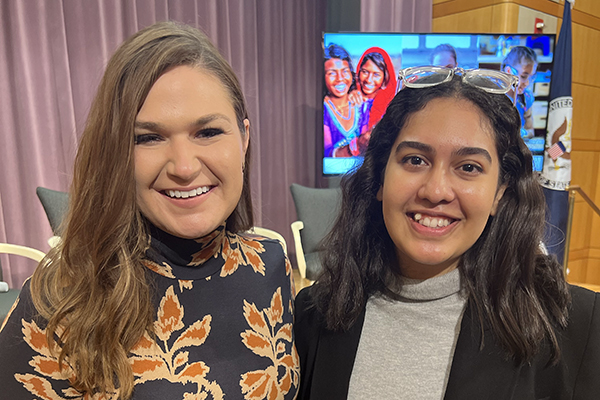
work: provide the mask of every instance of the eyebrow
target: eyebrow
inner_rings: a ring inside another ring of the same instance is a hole
[[[191,124],[191,126],[198,127],[206,125],[216,120],[222,119],[230,123],[231,123],[230,118],[223,114],[219,113],[212,113],[214,114],[209,114],[198,119]],[[141,129],[158,132],[166,130],[166,127],[162,124],[154,122],[146,121],[135,121],[134,126],[137,129]]]
[[[419,142],[411,141],[403,141],[398,144],[395,150],[395,154],[399,152],[405,148],[410,148],[421,151],[425,153],[435,155],[436,151],[433,147],[427,144]],[[491,163],[492,159],[490,153],[486,150],[482,148],[478,147],[463,147],[459,149],[452,152],[453,155],[459,156],[476,155],[480,155],[484,157]]]
[[[476,147],[463,147],[452,153],[459,156],[474,155],[480,155],[484,157],[485,157],[491,164],[492,160],[490,153],[486,150],[482,148]]]
[[[412,141],[403,141],[398,144],[395,150],[395,154],[401,151],[402,149],[406,148],[410,148],[418,150],[427,153],[431,154],[435,154],[436,153],[435,149],[431,146],[420,142]]]

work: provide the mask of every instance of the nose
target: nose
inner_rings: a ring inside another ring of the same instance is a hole
[[[173,178],[185,182],[190,182],[197,177],[202,167],[198,148],[184,138],[173,138],[169,146],[167,168],[167,173]]]
[[[455,197],[455,193],[449,173],[443,166],[434,166],[431,170],[429,174],[424,175],[422,184],[418,191],[419,198],[426,200],[433,204],[445,203],[449,203],[453,201]]]

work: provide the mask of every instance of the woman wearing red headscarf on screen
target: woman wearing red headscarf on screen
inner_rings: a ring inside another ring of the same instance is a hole
[[[373,104],[370,109],[368,129],[370,131],[383,115],[388,105],[395,95],[396,89],[396,74],[391,59],[385,50],[378,47],[371,47],[364,52],[358,64],[357,73],[358,87],[363,98],[372,99]]]

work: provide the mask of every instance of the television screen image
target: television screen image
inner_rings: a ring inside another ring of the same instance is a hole
[[[324,70],[323,79],[323,144],[322,172],[324,176],[344,174],[361,165],[363,153],[367,146],[371,131],[383,115],[387,106],[396,93],[398,72],[403,68],[427,65],[458,67],[465,69],[483,68],[504,71],[520,77],[516,106],[520,113],[522,122],[521,135],[534,156],[534,170],[541,171],[543,163],[549,96],[552,72],[555,35],[496,34],[380,33],[357,32],[353,33],[323,33]]]

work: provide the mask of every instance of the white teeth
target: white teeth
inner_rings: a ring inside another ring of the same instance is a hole
[[[432,228],[445,227],[451,224],[451,220],[445,218],[427,217],[423,217],[423,215],[419,213],[416,213],[413,218],[415,221],[424,226]]]
[[[170,190],[166,190],[165,192],[169,197],[174,198],[189,198],[197,196],[207,192],[211,189],[207,186],[203,187],[200,187],[196,189],[193,189],[189,191]]]

